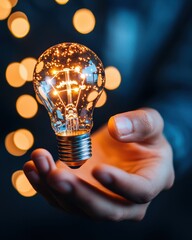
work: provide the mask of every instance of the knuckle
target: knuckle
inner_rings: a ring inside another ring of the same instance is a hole
[[[175,180],[175,173],[173,169],[172,170],[172,171],[167,182],[167,184],[166,189],[170,189],[174,184]]]
[[[119,208],[114,211],[112,211],[106,215],[105,216],[104,218],[107,220],[113,221],[115,222],[119,222],[123,220],[127,219],[126,209],[123,208],[125,207],[120,207],[122,208]]]
[[[143,193],[138,200],[138,203],[147,203],[151,201],[154,197],[156,195],[154,191],[151,189],[148,190],[144,192]]]
[[[136,215],[133,220],[138,221],[142,221],[144,219],[145,215],[145,210],[144,212],[142,211]]]
[[[106,215],[101,217],[103,218],[101,219],[113,221],[114,222],[118,222],[126,220],[141,221],[145,217],[146,211],[146,207],[143,207],[138,210],[137,213],[132,214],[130,211],[130,209],[126,207],[121,207],[121,208],[115,211],[116,212],[111,212],[109,215],[109,213]]]
[[[113,213],[112,213],[109,215],[108,215],[107,219],[110,220],[117,222],[121,221],[123,218],[120,212],[118,211]]]

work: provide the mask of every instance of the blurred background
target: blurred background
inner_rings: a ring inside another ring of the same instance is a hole
[[[172,50],[177,47],[172,38],[168,38],[168,45],[164,39],[164,51],[158,57],[147,54],[147,50],[158,44],[163,29],[160,24],[157,30],[152,20],[159,15],[164,19],[172,20],[170,12],[176,10],[176,2],[178,2],[178,8],[185,7],[185,14],[180,16],[179,23],[184,23],[191,9],[186,6],[190,1],[184,6],[180,6],[180,1],[161,1],[156,0],[126,1],[62,0],[0,0],[0,79],[1,87],[0,98],[1,102],[0,113],[0,160],[0,235],[5,239],[40,239],[44,237],[51,239],[62,237],[64,239],[116,239],[192,239],[191,225],[192,221],[192,194],[191,186],[192,180],[190,167],[181,177],[177,179],[175,185],[170,191],[161,193],[153,202],[149,208],[146,218],[141,223],[129,222],[112,223],[108,222],[97,222],[63,213],[49,206],[47,202],[36,193],[23,174],[22,167],[24,163],[30,159],[30,153],[35,149],[40,147],[48,149],[57,160],[57,145],[55,135],[51,127],[47,112],[34,92],[32,81],[33,75],[33,70],[38,58],[47,48],[62,42],[76,42],[87,46],[97,54],[104,64],[107,82],[101,98],[97,104],[94,114],[94,121],[93,132],[108,120],[110,116],[117,113],[134,109],[147,104],[154,93],[153,84],[146,84],[138,79],[157,78],[159,71],[166,60],[165,52],[173,46]],[[185,64],[186,56],[181,54],[179,59]],[[152,5],[153,11],[149,19],[148,12]],[[190,71],[187,77],[192,81]],[[179,35],[179,30],[173,33]],[[139,58],[146,59],[141,62]],[[152,28],[153,35],[150,34]]]

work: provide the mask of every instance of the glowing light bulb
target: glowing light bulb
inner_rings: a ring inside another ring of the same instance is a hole
[[[93,124],[93,114],[94,108],[103,90],[105,82],[105,73],[102,62],[95,53],[85,46],[75,43],[61,43],[46,50],[39,58],[34,70],[34,88],[36,93],[48,111],[50,118],[52,127],[56,135],[58,146],[59,159],[72,168],[78,168],[90,158],[92,154],[91,149],[91,139],[90,134]]]

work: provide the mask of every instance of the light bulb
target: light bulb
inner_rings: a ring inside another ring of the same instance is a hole
[[[52,127],[56,135],[58,146],[58,151],[59,159],[67,164],[70,168],[78,168],[92,156],[90,133],[93,125],[93,114],[94,108],[103,90],[105,82],[105,73],[102,62],[94,52],[85,46],[77,43],[61,43],[46,50],[39,58],[34,70],[34,80],[33,78],[34,88],[36,93],[48,111]]]

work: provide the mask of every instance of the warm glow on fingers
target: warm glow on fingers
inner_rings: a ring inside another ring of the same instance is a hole
[[[117,68],[113,67],[114,66],[110,66],[106,68],[105,67],[105,71],[106,79],[105,88],[109,90],[113,90],[119,87],[119,86],[121,82],[121,75]]]
[[[27,71],[25,67],[21,64],[17,62],[13,62],[7,66],[6,73],[6,79],[9,85],[13,87],[20,87],[24,85],[27,77]]]
[[[34,138],[32,134],[29,130],[25,129],[20,129],[16,131],[15,132],[13,138],[14,143],[16,147],[22,150],[29,150],[32,146],[34,142]]]
[[[21,61],[21,64],[26,68],[27,72],[27,76],[26,81],[32,81],[33,79],[33,74],[34,68],[37,62],[38,61],[34,58],[30,57],[28,58],[26,58]]]
[[[17,111],[19,114],[20,115],[24,118],[31,118],[35,116],[37,112],[38,108],[38,105],[35,99],[36,98],[34,98],[30,95],[26,95],[28,94],[24,95],[23,95],[18,98],[16,102],[16,107]]]
[[[31,184],[30,184],[23,171],[21,170],[19,170],[15,172],[12,175],[12,184],[14,187],[18,192],[19,193],[23,196],[27,197],[31,197],[35,195],[37,193],[33,188]]]
[[[83,8],[76,11],[73,17],[73,24],[76,30],[81,33],[83,34],[87,34],[91,32],[94,29],[95,25],[95,17],[93,13],[88,9]]]
[[[107,95],[105,91],[103,89],[103,91],[99,99],[96,104],[96,107],[100,107],[104,105],[105,104],[107,99]]]
[[[25,154],[26,152],[26,150],[22,150],[17,148],[14,143],[13,139],[15,132],[12,132],[8,134],[5,139],[5,147],[6,149],[11,155],[16,156],[21,156]]]

